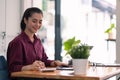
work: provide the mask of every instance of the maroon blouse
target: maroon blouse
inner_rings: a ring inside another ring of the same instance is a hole
[[[48,58],[41,43],[40,39],[35,36],[37,35],[34,35],[34,39],[35,39],[33,43],[31,42],[27,35],[23,32],[19,35],[13,40],[9,43],[7,51],[7,55],[8,69],[10,73],[13,72],[20,71],[23,66],[31,64],[36,60],[40,60],[44,62],[45,62],[46,67],[47,66],[50,66],[50,64],[52,61],[53,60],[48,60]]]

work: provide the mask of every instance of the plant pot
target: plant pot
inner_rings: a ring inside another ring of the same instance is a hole
[[[113,39],[113,33],[112,32],[108,34],[108,39]]]
[[[75,75],[83,75],[87,73],[88,65],[88,59],[72,59],[74,72]]]

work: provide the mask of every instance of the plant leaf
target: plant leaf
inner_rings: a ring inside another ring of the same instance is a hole
[[[75,42],[75,37],[74,37],[70,39],[69,39],[64,42],[64,50],[68,51],[74,46],[78,45],[80,42],[80,40],[76,40]]]
[[[73,44],[75,40],[75,37],[74,37],[70,39],[69,39],[64,42],[64,50],[69,51],[67,50],[71,49]]]
[[[109,33],[112,32],[112,29],[115,28],[115,24],[113,23],[112,23],[109,28],[105,31],[105,33]]]

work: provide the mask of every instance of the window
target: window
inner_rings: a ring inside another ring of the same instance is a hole
[[[107,62],[114,63],[115,59],[115,53],[116,53],[115,49],[115,45],[113,42],[112,47],[112,51],[109,51],[108,52],[107,47],[106,36],[104,32],[106,28],[110,25],[111,21],[111,15],[109,11],[103,11],[95,7],[93,7],[93,2],[94,0],[89,0],[88,2],[81,0],[61,0],[61,32],[62,42],[63,42],[68,38],[75,36],[75,37],[80,39],[83,42],[95,47],[91,50],[91,55],[89,59],[92,61],[99,62]],[[42,41],[46,51],[47,55],[50,56],[50,59],[54,59],[55,49],[54,51],[55,35],[55,4],[54,0],[31,0],[32,6],[36,6],[42,9],[44,13],[44,22],[43,26],[38,33]],[[66,59],[64,50],[62,47],[62,51],[61,55],[63,60],[64,61],[68,60]],[[84,5],[85,3],[89,5]],[[110,52],[111,52],[113,53],[111,54]],[[116,20],[115,18],[114,20]],[[96,0],[97,1],[99,0]]]

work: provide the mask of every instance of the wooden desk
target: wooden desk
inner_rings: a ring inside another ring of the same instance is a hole
[[[74,75],[74,72],[71,70],[56,70],[53,72],[47,72],[33,71],[28,71],[14,72],[10,75],[13,77],[26,77],[31,78],[29,77],[34,78],[47,78],[51,79],[49,78],[54,79],[60,79],[75,80],[79,80],[77,79],[82,80],[104,80],[114,76],[120,73],[120,67],[95,67],[97,68],[93,67],[90,67],[88,70],[87,74],[85,75]]]

